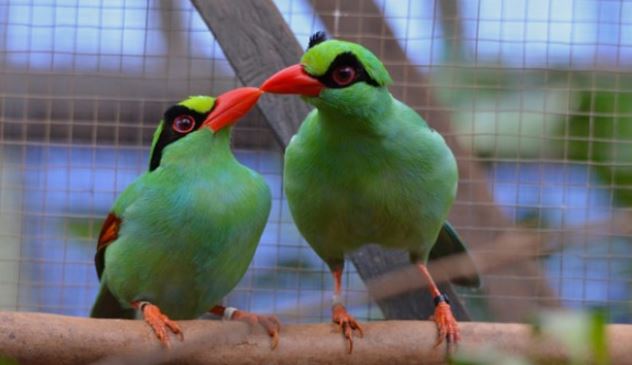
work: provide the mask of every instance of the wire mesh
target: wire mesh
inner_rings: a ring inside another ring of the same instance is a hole
[[[465,0],[425,1],[403,0],[274,1],[302,45],[315,30],[327,29],[332,36],[360,41],[381,57],[394,79],[393,94],[422,113],[453,145],[461,167],[461,191],[452,213],[457,227],[480,259],[493,258],[499,249],[516,255],[509,266],[525,262],[533,264],[530,271],[493,270],[485,273],[485,288],[459,291],[475,320],[522,320],[521,306],[555,304],[576,308],[602,306],[609,309],[611,322],[631,322],[632,234],[628,226],[632,188],[632,96],[630,70],[632,55],[632,4],[622,1],[539,0]],[[119,193],[146,169],[150,137],[165,107],[192,94],[217,94],[240,85],[218,44],[188,1],[40,1],[0,1],[0,309],[87,315],[98,286],[92,259],[101,223]],[[286,322],[328,321],[332,281],[328,270],[303,240],[293,224],[282,190],[282,152],[266,123],[252,113],[233,131],[238,159],[264,175],[274,196],[271,215],[250,270],[224,302],[247,310],[276,313]],[[383,318],[351,264],[347,266],[343,286],[352,313],[362,320]],[[510,235],[519,227],[528,233],[535,243],[525,252],[493,245],[504,233]],[[480,222],[489,210],[499,210],[502,219]],[[484,200],[476,186],[491,192],[491,200]]]

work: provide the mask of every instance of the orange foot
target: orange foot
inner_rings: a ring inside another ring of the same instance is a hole
[[[438,334],[437,342],[435,343],[435,347],[441,344],[444,338],[447,340],[448,344],[452,343],[456,344],[460,339],[460,333],[457,322],[453,315],[449,304],[445,302],[439,302],[436,306],[433,318],[437,326]]]
[[[362,328],[359,324],[347,311],[345,307],[341,304],[334,304],[332,307],[332,318],[333,322],[339,325],[339,329],[343,334],[346,340],[348,349],[348,353],[352,353],[353,348],[353,344],[352,335],[354,330],[358,330],[358,337],[363,337],[363,332]]]
[[[242,321],[247,323],[251,326],[255,326],[258,322],[266,331],[272,339],[271,347],[274,351],[278,345],[279,339],[279,333],[281,326],[279,321],[276,316],[264,316],[249,312],[237,310],[232,314],[231,320],[235,320]]]
[[[150,325],[161,344],[166,347],[170,346],[169,338],[167,334],[167,328],[178,337],[182,342],[183,338],[183,334],[181,329],[177,323],[171,320],[165,315],[160,310],[158,307],[150,303],[145,302],[145,303],[140,304],[140,308],[143,314],[145,321]]]

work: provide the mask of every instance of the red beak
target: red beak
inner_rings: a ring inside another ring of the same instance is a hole
[[[244,87],[231,90],[221,95],[216,98],[214,108],[203,123],[205,125],[209,127],[216,132],[227,126],[232,124],[242,117],[255,105],[259,98],[264,93],[259,88],[249,87]]]
[[[315,97],[319,95],[324,86],[320,81],[306,73],[302,65],[297,64],[281,70],[269,78],[262,84],[261,89],[265,92],[285,94],[296,94]]]

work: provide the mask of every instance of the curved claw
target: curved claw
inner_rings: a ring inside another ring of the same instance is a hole
[[[460,339],[460,332],[458,324],[451,311],[449,304],[442,302],[436,306],[433,318],[437,326],[438,332],[437,340],[434,347],[436,347],[443,343],[444,338],[446,339],[448,344],[457,344]]]
[[[335,304],[332,308],[332,321],[338,325],[339,329],[344,336],[347,344],[348,353],[351,354],[353,350],[353,341],[352,337],[354,332],[357,331],[357,336],[361,338],[363,337],[363,332],[362,328],[355,318],[349,314],[344,306],[340,304]]]
[[[266,316],[244,311],[238,310],[234,312],[234,313],[231,319],[246,322],[251,326],[255,326],[258,322],[266,331],[271,338],[271,349],[273,350],[277,348],[279,341],[279,334],[281,327],[280,322],[276,316]]]
[[[170,319],[160,311],[158,307],[147,302],[142,309],[144,319],[152,329],[160,342],[165,347],[170,347],[170,341],[167,333],[167,329],[176,334],[181,342],[184,339],[182,330],[178,324]]]

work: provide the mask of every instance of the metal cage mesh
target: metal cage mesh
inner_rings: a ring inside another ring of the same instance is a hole
[[[632,196],[632,82],[629,72],[632,61],[632,4],[622,1],[538,0],[466,0],[432,1],[398,0],[302,1],[276,0],[276,5],[302,45],[314,30],[327,29],[331,36],[363,42],[382,59],[394,78],[393,93],[425,116],[455,146],[461,168],[483,170],[483,175],[463,174],[461,192],[453,210],[459,232],[477,242],[493,242],[516,232],[516,227],[533,240],[534,245],[503,248],[516,256],[509,266],[529,260],[535,269],[519,275],[510,271],[485,271],[486,288],[459,292],[475,320],[521,320],[520,305],[536,302],[576,308],[600,306],[610,309],[610,321],[631,322],[632,234],[628,226]],[[146,168],[150,138],[165,107],[192,94],[218,94],[240,84],[217,43],[189,1],[0,1],[0,309],[87,315],[98,287],[92,257],[101,223],[118,194]],[[224,302],[249,310],[275,313],[288,322],[328,320],[332,281],[328,270],[303,240],[293,224],[282,191],[282,151],[268,125],[251,113],[234,131],[234,146],[241,161],[263,174],[273,191],[273,209],[251,269]],[[351,264],[347,266],[343,287],[352,312],[362,320],[383,318]],[[499,247],[475,243],[474,252],[482,259],[492,260]],[[502,213],[502,219],[481,224],[479,218],[492,208]],[[482,200],[473,186],[483,186],[493,200]],[[505,309],[489,304],[502,301],[513,304]]]

